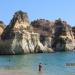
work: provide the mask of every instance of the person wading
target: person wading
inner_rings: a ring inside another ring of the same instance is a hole
[[[42,66],[41,62],[38,66],[38,71],[41,72],[42,70]]]

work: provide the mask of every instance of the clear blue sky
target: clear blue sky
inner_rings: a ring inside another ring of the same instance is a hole
[[[55,21],[54,20],[59,18],[59,17],[64,20],[65,20],[70,24],[73,26],[75,25],[75,0],[1,0],[0,3],[0,20],[4,21],[5,24],[9,24],[10,20],[11,20],[14,13],[19,10],[24,10],[22,11],[27,12],[29,17],[30,21],[32,21],[38,18],[39,20],[39,18],[43,18],[53,21],[51,20]]]

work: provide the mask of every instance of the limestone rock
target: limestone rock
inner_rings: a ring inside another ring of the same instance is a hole
[[[54,22],[52,22],[48,20],[42,19],[36,20],[32,22],[31,23],[32,27],[33,26],[34,31],[40,34],[40,40],[44,46],[47,46],[49,48],[53,48],[54,51],[61,51],[74,50],[75,45],[74,44],[75,40],[74,42],[74,36],[72,31],[72,27],[69,25],[68,25],[66,21],[62,21],[60,18]]]
[[[33,27],[34,31],[38,33],[42,36],[51,36],[52,32],[52,27],[54,23],[49,21],[49,20],[42,19],[39,19],[32,21],[31,24]]]
[[[48,20],[42,19],[38,19],[34,21],[31,22],[31,25],[28,19],[27,13],[20,11],[19,11],[15,13],[11,21],[7,27],[5,28],[3,32],[1,32],[0,48],[0,54],[18,54],[33,53],[51,52],[62,51],[73,51],[75,48],[75,30],[74,26],[73,28],[69,25],[68,25],[66,21],[62,21],[60,18],[57,20],[53,22],[52,22]],[[1,24],[3,23],[1,22],[0,22]]]
[[[75,40],[75,27],[72,27],[72,30],[74,37]]]
[[[17,11],[13,17],[10,23],[5,29],[1,37],[2,37],[3,41],[5,39],[9,40],[7,39],[13,39],[15,37],[15,33],[16,31],[24,29],[27,30],[31,27],[30,26],[28,18],[27,13],[25,13],[21,11]]]
[[[5,24],[1,21],[0,22],[0,38],[5,28]]]
[[[61,51],[74,50],[74,45],[73,41],[74,43],[74,38],[72,30],[73,29],[69,26],[71,25],[69,25],[64,21],[63,21],[60,19],[59,19],[55,21],[54,28],[55,28],[54,31],[55,29],[53,36],[54,34],[52,41],[52,48],[56,51]]]
[[[42,43],[40,41],[40,37],[38,33],[32,32],[32,26],[31,28],[28,20],[27,14],[22,12],[23,11],[19,11],[17,12],[16,12],[14,16],[13,17],[13,18],[10,23],[5,29],[2,35],[2,39],[5,44],[5,48],[8,48],[6,49],[1,48],[4,46],[1,47],[1,44],[0,47],[0,48],[4,50],[4,55],[5,53],[8,54],[18,54],[31,53],[46,52],[47,48],[46,50],[46,46],[45,48]],[[7,46],[6,41],[7,39],[8,41],[7,42],[9,43]],[[3,51],[1,50],[0,54],[3,54]]]
[[[44,46],[46,46],[50,48],[51,46],[51,41],[52,37],[51,39],[52,33],[52,29],[54,28],[52,28],[54,23],[49,21],[49,20],[42,19],[38,19],[36,20],[31,22],[31,24],[33,27],[34,32],[41,34],[40,35],[40,40]]]

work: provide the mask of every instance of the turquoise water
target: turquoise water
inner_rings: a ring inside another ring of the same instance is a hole
[[[20,70],[24,72],[24,75],[75,75],[75,64],[74,66],[75,62],[75,52],[64,52],[60,53],[59,52],[55,53],[44,53],[40,54],[42,53],[38,54],[34,54],[20,55],[10,55],[0,56],[0,70]],[[41,73],[38,72],[38,64],[41,63],[42,63],[43,69]],[[69,66],[65,65],[68,63],[73,63],[73,65],[67,65]],[[25,74],[26,73],[28,74]]]

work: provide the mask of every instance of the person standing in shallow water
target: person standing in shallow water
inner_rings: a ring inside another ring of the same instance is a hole
[[[41,62],[38,66],[38,71],[41,72],[42,72],[42,66]]]

